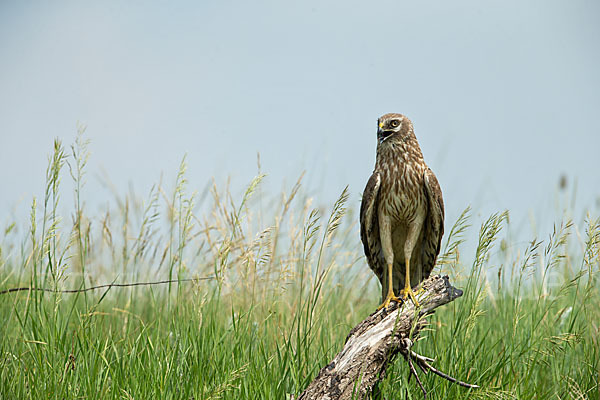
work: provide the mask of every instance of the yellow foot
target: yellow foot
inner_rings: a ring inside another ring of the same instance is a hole
[[[409,286],[408,286],[401,290],[400,294],[403,301],[405,301],[409,298],[410,298],[415,306],[415,307],[419,307],[419,304],[416,298],[415,293]],[[423,289],[419,289],[415,292],[419,293]]]
[[[393,292],[391,293],[389,293],[384,301],[377,309],[377,310],[381,310],[382,308],[386,308],[390,305],[391,301],[394,301],[398,303],[399,304],[402,300],[394,295]]]

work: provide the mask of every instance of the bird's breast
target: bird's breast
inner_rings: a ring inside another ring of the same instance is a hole
[[[382,179],[380,191],[380,199],[379,203],[382,208],[380,211],[392,217],[392,220],[409,222],[413,221],[418,214],[425,212],[426,200],[423,188],[423,173],[422,168],[406,163],[391,163],[382,165]]]

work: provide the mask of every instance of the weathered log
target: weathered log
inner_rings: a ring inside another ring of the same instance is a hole
[[[306,399],[314,400],[319,399],[327,400],[366,399],[377,383],[384,377],[386,368],[399,352],[407,359],[411,371],[422,390],[426,394],[413,365],[413,361],[424,371],[429,370],[455,383],[468,387],[477,387],[459,381],[442,373],[431,366],[432,359],[418,355],[410,349],[420,330],[426,323],[424,317],[434,312],[435,309],[454,300],[462,295],[462,291],[452,286],[447,276],[442,277],[438,275],[429,278],[422,283],[423,290],[416,296],[420,305],[417,309],[412,302],[408,301],[399,306],[395,302],[386,309],[378,310],[353,328],[347,336],[345,346],[328,365],[321,369],[318,375],[299,396],[297,400]]]

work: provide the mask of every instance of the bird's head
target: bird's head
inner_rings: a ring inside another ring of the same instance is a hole
[[[410,130],[412,124],[408,118],[401,114],[395,113],[389,113],[380,117],[377,122],[378,126],[377,135],[379,145],[387,141],[393,141],[402,140]]]

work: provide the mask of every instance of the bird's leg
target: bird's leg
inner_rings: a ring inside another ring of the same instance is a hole
[[[383,303],[378,307],[378,310],[388,307],[391,301],[401,302],[399,298],[395,296],[393,289],[393,266],[394,256],[392,244],[390,217],[384,214],[379,214],[380,234],[382,249],[387,268],[387,293],[383,299]],[[383,285],[383,278],[382,283]]]
[[[387,264],[388,276],[388,289],[387,294],[383,302],[378,308],[378,310],[388,307],[391,301],[396,301],[394,302],[400,303],[400,298],[396,297],[393,291],[393,266],[392,262]]]
[[[419,304],[413,291],[411,285],[410,273],[411,269],[410,264],[412,254],[419,237],[424,221],[424,214],[418,214],[416,218],[410,223],[406,240],[404,244],[405,266],[405,287],[400,293],[403,300],[407,300],[409,297],[417,308]],[[414,272],[420,275],[420,267]],[[420,260],[416,261],[420,263]]]
[[[401,290],[401,295],[403,300],[406,301],[410,297],[417,308],[419,304],[411,287],[410,274],[410,256],[406,256],[405,261],[406,270],[405,277],[405,286],[403,290]]]

